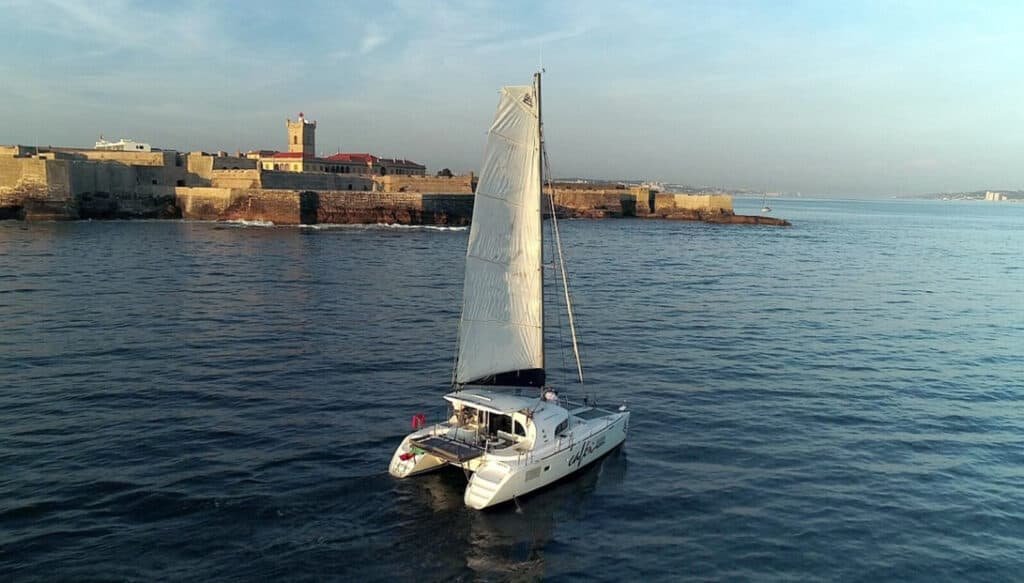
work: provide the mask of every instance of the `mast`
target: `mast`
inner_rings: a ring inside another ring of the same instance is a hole
[[[544,298],[544,270],[543,217],[544,177],[543,169],[544,147],[541,95],[541,71],[537,71],[534,75],[534,81],[537,106],[538,152],[537,156],[539,189],[538,213],[540,226],[538,235],[540,239],[539,268],[540,276],[540,297],[541,331],[540,338],[541,368],[546,369],[545,341],[544,339],[545,321]]]

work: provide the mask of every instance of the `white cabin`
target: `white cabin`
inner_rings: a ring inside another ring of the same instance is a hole
[[[445,395],[445,399],[451,403],[453,413],[449,421],[450,426],[462,429],[460,437],[474,441],[480,445],[489,445],[492,450],[532,451],[552,444],[555,436],[565,431],[569,423],[567,410],[560,407],[547,407],[545,402],[534,397],[505,394],[490,390],[466,389]]]

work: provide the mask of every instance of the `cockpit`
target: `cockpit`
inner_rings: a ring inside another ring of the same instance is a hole
[[[498,449],[531,444],[534,438],[532,419],[533,411],[538,405],[537,399],[478,391],[473,393],[464,392],[454,393],[446,397],[450,403],[449,425],[454,428],[459,439]]]

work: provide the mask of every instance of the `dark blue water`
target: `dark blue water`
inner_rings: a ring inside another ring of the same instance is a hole
[[[574,279],[588,392],[611,404],[626,399],[634,413],[627,445],[577,477],[523,500],[521,510],[470,511],[461,504],[465,478],[457,470],[399,482],[387,474],[388,459],[416,412],[438,413],[450,377],[467,232],[378,228],[297,229],[172,222],[0,223],[0,580],[20,580],[494,580],[547,578],[559,580],[1019,580],[1024,562],[1024,205],[919,202],[776,201],[771,206],[795,228],[736,227],[653,221],[567,221],[562,226]],[[551,329],[553,381],[569,383],[565,358]],[[760,200],[738,200],[738,211],[757,212]]]

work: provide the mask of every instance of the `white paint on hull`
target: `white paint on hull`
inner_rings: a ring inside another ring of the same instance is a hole
[[[465,505],[475,509],[483,509],[504,503],[549,485],[576,472],[605,455],[624,442],[628,428],[629,412],[615,414],[614,419],[607,423],[602,418],[594,421],[602,426],[583,439],[576,439],[572,442],[562,441],[568,445],[544,457],[528,456],[518,456],[511,460],[490,454],[470,480],[464,496]]]
[[[429,452],[412,447],[411,440],[434,435],[456,435],[459,430],[446,424],[440,424],[413,433],[406,437],[394,453],[389,468],[391,475],[397,478],[406,478],[438,469],[447,465],[454,465],[473,472],[464,495],[464,504],[475,509],[483,509],[504,503],[551,484],[576,472],[605,455],[624,441],[628,432],[629,412],[623,411],[585,420],[576,417],[572,427],[551,443],[537,449],[523,450],[512,448],[489,451],[473,459],[462,462],[449,462]]]

